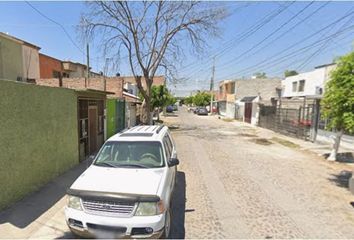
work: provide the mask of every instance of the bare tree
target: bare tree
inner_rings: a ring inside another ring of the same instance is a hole
[[[225,9],[214,5],[213,3],[189,2],[147,1],[140,2],[126,1],[111,2],[107,1],[101,2],[88,2],[88,10],[82,17],[82,27],[84,25],[85,35],[95,39],[96,41],[99,37],[99,43],[104,49],[115,53],[123,51],[127,54],[130,67],[132,73],[135,78],[138,88],[144,98],[142,122],[146,124],[150,123],[150,111],[151,89],[154,77],[158,72],[172,75],[176,72],[175,64],[181,57],[186,49],[192,50],[197,53],[202,51],[207,44],[207,38],[218,36],[218,22],[226,16]]]

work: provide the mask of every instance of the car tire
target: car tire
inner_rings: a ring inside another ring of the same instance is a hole
[[[165,221],[164,231],[161,237],[163,239],[168,239],[170,235],[171,229],[171,211],[169,208],[166,212]]]

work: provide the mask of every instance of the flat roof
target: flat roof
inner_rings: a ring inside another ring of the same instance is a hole
[[[0,32],[0,36],[2,36],[6,38],[14,41],[19,42],[27,46],[38,49],[38,50],[41,49],[41,48],[33,44],[23,40],[15,37],[3,32]]]

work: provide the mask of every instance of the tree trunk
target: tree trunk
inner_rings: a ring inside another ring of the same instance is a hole
[[[338,160],[337,159],[337,155],[340,144],[340,141],[343,134],[343,131],[341,130],[339,131],[337,131],[335,137],[333,139],[333,145],[332,150],[328,158],[326,159],[332,161]]]
[[[142,106],[142,110],[141,119],[142,124],[146,125],[150,125],[152,124],[151,111],[150,96],[148,99],[144,99]]]

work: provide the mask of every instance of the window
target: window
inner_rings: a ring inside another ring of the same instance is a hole
[[[297,82],[293,82],[292,85],[292,92],[296,92],[297,90]]]
[[[141,142],[108,142],[103,146],[101,151],[98,154],[94,165],[98,166],[111,167],[120,167],[143,168],[154,168],[161,167],[165,166],[161,145],[159,142]]]
[[[171,156],[172,152],[172,145],[167,136],[167,134],[164,138],[163,142],[164,142],[165,149],[166,153],[167,156],[166,156],[168,160]]]
[[[304,90],[305,84],[305,80],[300,80],[299,83],[299,92],[303,92]]]
[[[232,82],[231,85],[230,94],[234,94],[235,92],[235,82]]]
[[[52,75],[54,79],[55,78],[59,78],[60,74],[61,73],[57,71],[53,71]]]
[[[219,92],[222,93],[223,93],[223,87],[221,85],[219,88]]]

